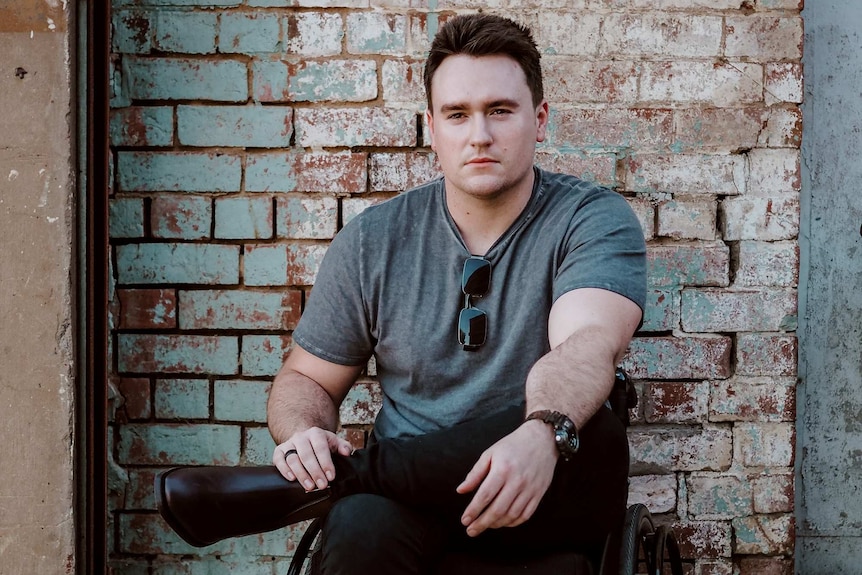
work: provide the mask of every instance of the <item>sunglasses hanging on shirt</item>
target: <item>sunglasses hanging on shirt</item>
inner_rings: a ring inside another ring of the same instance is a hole
[[[487,316],[485,312],[472,306],[472,298],[480,298],[487,294],[490,288],[491,274],[491,263],[483,257],[471,256],[464,263],[461,284],[461,289],[464,296],[464,308],[460,311],[458,321],[458,340],[465,351],[475,351],[486,342],[487,331]]]

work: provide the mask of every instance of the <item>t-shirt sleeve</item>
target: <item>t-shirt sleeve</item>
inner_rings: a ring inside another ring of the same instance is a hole
[[[363,300],[361,275],[362,271],[361,252],[362,231],[359,218],[355,218],[336,235],[325,254],[299,323],[293,333],[293,341],[308,352],[325,360],[342,365],[360,365],[368,361],[373,351],[375,343],[372,336]]]
[[[580,288],[600,288],[620,294],[631,300],[644,310],[646,297],[646,250],[642,229],[632,209],[621,195],[606,189],[598,189],[586,197],[573,213],[555,277],[553,300],[568,292]]]

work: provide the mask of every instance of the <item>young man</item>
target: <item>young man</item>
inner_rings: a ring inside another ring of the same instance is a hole
[[[544,140],[550,111],[543,95],[539,53],[528,30],[506,19],[485,14],[450,18],[435,38],[426,64],[427,122],[443,177],[370,209],[349,223],[333,241],[294,337],[295,346],[274,382],[268,406],[268,424],[277,444],[272,460],[284,476],[310,490],[330,488],[335,501],[324,528],[323,573],[425,573],[447,548],[496,549],[508,544],[541,552],[561,548],[596,552],[611,527],[619,524],[625,508],[628,455],[623,427],[603,405],[611,389],[616,367],[641,319],[645,296],[645,248],[639,224],[622,196],[569,176],[545,172],[533,166],[536,143]],[[376,421],[373,446],[351,455],[351,445],[336,436],[338,407],[371,355],[375,355],[384,403]]]

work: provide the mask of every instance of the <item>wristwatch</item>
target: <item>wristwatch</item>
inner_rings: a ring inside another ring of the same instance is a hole
[[[541,410],[530,413],[525,420],[526,421],[537,419],[551,425],[554,430],[556,447],[561,457],[567,461],[577,453],[579,446],[579,440],[577,428],[573,421],[564,414],[556,411],[546,410]]]

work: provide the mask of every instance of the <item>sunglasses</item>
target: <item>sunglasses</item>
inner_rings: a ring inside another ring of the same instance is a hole
[[[485,343],[487,332],[487,316],[485,312],[472,306],[471,298],[480,298],[487,294],[490,288],[491,272],[491,262],[481,257],[471,256],[464,263],[462,274],[461,289],[464,296],[464,308],[460,311],[458,321],[458,340],[465,351],[475,351]]]

